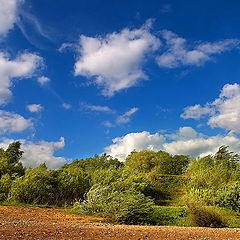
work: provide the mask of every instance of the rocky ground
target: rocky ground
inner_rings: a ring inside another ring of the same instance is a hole
[[[45,240],[50,239],[54,240],[59,239],[69,240],[78,239],[90,240],[97,239],[105,240],[110,239],[137,240],[144,239],[185,240],[191,239],[204,240],[213,240],[217,239],[224,240],[236,240],[240,239],[240,229],[232,229],[226,228],[222,229],[200,228],[171,227],[163,226],[139,226],[117,225],[106,223],[102,218],[82,217],[68,214],[63,210],[48,208],[26,207],[28,208],[3,206],[0,209],[0,239],[3,240],[19,239]]]

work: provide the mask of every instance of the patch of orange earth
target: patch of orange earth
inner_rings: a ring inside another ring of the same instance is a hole
[[[103,221],[105,219],[90,217],[84,217],[68,214],[64,210],[49,208],[44,208],[30,207],[26,208],[20,207],[13,207],[0,207],[0,239],[5,240],[30,239],[34,240],[61,239],[84,239],[88,240],[95,239],[104,239],[108,240],[117,239],[128,239],[138,240],[142,239],[165,240],[185,240],[189,239],[206,240],[213,240],[218,239],[225,240],[236,240],[240,239],[240,229],[232,229],[226,228],[222,229],[200,228],[171,227],[163,226],[141,226],[119,225],[109,224]]]

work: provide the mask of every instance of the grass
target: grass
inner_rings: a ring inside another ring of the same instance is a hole
[[[189,213],[188,213],[186,208],[181,206],[155,206],[154,208],[153,217],[153,221],[154,225],[178,226],[190,227],[191,226],[190,222]],[[232,228],[240,228],[240,213],[235,212],[231,210],[224,208],[216,208],[217,211],[222,217],[225,221],[227,225],[227,227]]]
[[[187,214],[186,208],[182,207],[164,206],[157,206],[155,207],[154,208],[153,217],[153,221],[155,225],[159,225],[178,226],[190,226],[188,212]]]

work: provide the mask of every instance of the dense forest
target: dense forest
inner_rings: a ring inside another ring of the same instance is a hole
[[[195,159],[182,155],[172,155],[166,152],[160,151],[143,150],[139,152],[132,152],[127,158],[125,162],[121,162],[105,154],[84,159],[76,160],[56,170],[48,169],[44,163],[35,168],[25,169],[21,162],[22,152],[20,142],[14,142],[5,150],[0,148],[0,201],[4,204],[29,204],[65,207],[78,214],[100,216],[108,219],[113,222],[132,224],[142,224],[219,227],[228,226],[240,226],[240,169],[239,156],[229,151],[227,146],[220,147],[216,154]]]

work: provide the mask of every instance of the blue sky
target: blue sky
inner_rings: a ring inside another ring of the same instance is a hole
[[[45,0],[0,0],[1,7],[0,12],[0,146],[4,148],[12,141],[21,140],[24,153],[22,160],[25,166],[36,166],[45,161],[50,168],[56,168],[77,158],[84,158],[105,152],[123,161],[131,151],[147,149],[168,151],[172,154],[187,154],[193,157],[214,153],[222,144],[229,145],[231,150],[239,153],[240,145],[240,62],[239,1],[152,1],[125,1],[101,0],[96,1],[58,0],[49,1]]]

